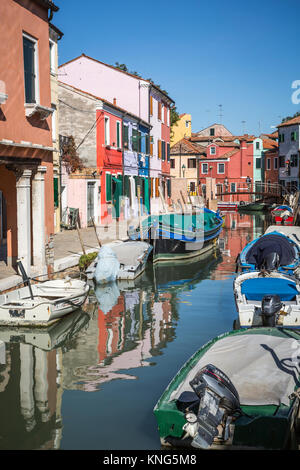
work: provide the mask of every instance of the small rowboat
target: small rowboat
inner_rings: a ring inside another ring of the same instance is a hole
[[[24,282],[28,286],[19,288],[7,293],[0,295],[0,325],[31,326],[47,326],[79,308],[85,301],[88,295],[89,289],[89,285],[85,282],[78,279],[71,279],[71,278],[52,280],[31,284],[29,279],[26,274],[23,267],[18,266],[23,269],[22,273]]]
[[[203,449],[296,449],[296,427],[299,420],[300,380],[299,362],[300,336],[295,330],[262,327],[249,330],[232,331],[217,337],[201,347],[181,368],[161,396],[154,409],[154,413],[157,420],[161,444],[167,446]]]
[[[271,272],[267,275],[263,275],[258,271],[240,274],[234,281],[234,293],[236,306],[239,317],[237,324],[237,328],[249,328],[255,326],[277,326],[282,327],[300,328],[300,285],[293,277],[276,272]]]

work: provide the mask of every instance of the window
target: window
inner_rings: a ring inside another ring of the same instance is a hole
[[[120,148],[121,146],[121,134],[120,136],[121,130],[121,122],[119,121],[117,121],[116,126],[116,136],[117,144],[117,148]]]
[[[161,120],[162,115],[161,117],[162,111],[162,106],[161,102],[158,102],[158,120]]]
[[[294,131],[292,132],[291,133],[291,141],[296,141],[297,139],[297,133],[298,132]]]
[[[161,120],[163,124],[164,122],[164,109],[165,109],[163,104],[161,104]]]
[[[211,147],[210,149],[210,153],[211,155],[215,155],[216,153],[216,147]]]
[[[163,141],[161,141],[161,151],[162,161],[165,161],[166,153],[166,149],[165,142]]]
[[[196,168],[196,159],[194,158],[188,158],[188,168]]]
[[[285,166],[285,156],[279,156],[279,166],[280,168],[284,168]]]
[[[56,71],[55,54],[55,43],[51,40],[49,41],[49,45],[50,63],[50,71],[53,75]]]
[[[171,169],[175,169],[175,159],[173,158],[171,159],[170,160],[170,167]]]
[[[56,107],[53,103],[52,106],[53,110],[52,117],[52,141],[55,142],[56,140],[56,129],[57,131],[56,123]]]
[[[256,169],[260,169],[261,167],[261,158],[256,158]]]
[[[212,128],[210,130],[210,136],[215,136],[215,130],[216,129]]]
[[[132,131],[132,150],[137,152],[139,147],[138,136],[138,130],[133,128]]]
[[[142,135],[140,131],[139,130],[137,134],[138,144],[138,152],[140,152],[141,154],[142,150]]]
[[[153,113],[153,98],[154,97],[150,96],[150,114],[152,117]]]
[[[129,140],[129,132],[128,125],[123,125],[123,146],[126,148],[128,148]]]
[[[271,168],[271,159],[269,158],[267,158],[267,170],[270,170]]]
[[[171,109],[167,108],[167,126],[170,126],[170,110]]]
[[[107,202],[112,200],[112,175],[110,173],[106,173],[106,200]]]
[[[236,192],[236,183],[230,183],[230,192]]]
[[[37,73],[38,69],[37,50],[37,42],[33,38],[29,38],[27,35],[23,35],[23,48],[24,70],[25,94],[25,103],[39,103],[38,88],[38,78]]]
[[[189,121],[187,120],[186,119],[185,124],[186,128],[190,127],[189,126]]]
[[[284,134],[279,134],[279,142],[284,142]]]
[[[260,148],[260,142],[256,142],[256,149],[259,150]]]
[[[167,160],[169,163],[170,159],[170,145],[171,144],[167,143]]]
[[[158,158],[161,158],[161,154],[162,150],[161,141],[158,139],[157,143],[158,147]]]
[[[207,174],[208,172],[208,164],[206,163],[202,163],[202,172],[203,174]]]
[[[274,160],[274,169],[278,169],[278,157],[275,157]]]
[[[218,174],[221,174],[225,172],[225,164],[223,163],[218,163]]]
[[[145,153],[148,154],[150,153],[150,137],[149,135],[145,135]]]
[[[293,154],[292,156],[291,154],[290,161],[291,167],[297,167],[298,165],[298,158],[297,154]]]
[[[110,138],[109,117],[105,116],[104,124],[105,136],[105,145],[110,145]]]

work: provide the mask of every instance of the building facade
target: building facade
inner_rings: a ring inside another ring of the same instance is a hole
[[[180,115],[179,114],[179,119],[177,121],[171,128],[170,145],[171,147],[181,140],[181,139],[185,138],[189,139],[191,137],[192,133],[192,127],[191,114],[184,113]]]
[[[53,151],[51,116],[54,110],[51,105],[49,31],[48,13],[57,11],[58,7],[48,0],[35,1],[31,0],[5,0],[0,3],[0,15],[2,23],[11,26],[0,30],[0,104],[0,189],[5,208],[1,216],[2,237],[1,244],[4,262],[15,267],[17,259],[21,260],[27,272],[41,272],[51,265],[51,260],[47,255],[54,229]]]
[[[299,138],[300,116],[299,116],[278,125],[279,165],[279,183],[285,187],[288,192],[293,192],[299,190],[299,151],[300,147]]]

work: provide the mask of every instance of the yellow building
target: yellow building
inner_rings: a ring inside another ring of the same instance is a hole
[[[191,114],[188,114],[184,113],[179,116],[179,120],[171,127],[170,144],[171,147],[184,138],[190,138],[191,136],[192,131],[191,120]]]

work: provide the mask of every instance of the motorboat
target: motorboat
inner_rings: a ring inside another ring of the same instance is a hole
[[[238,330],[220,335],[202,346],[180,369],[162,394],[154,409],[161,444],[163,448],[170,446],[177,448],[204,449],[246,450],[297,449],[295,438],[297,421],[299,417],[299,392],[300,376],[299,365],[300,337],[296,330],[259,327],[248,330]]]
[[[253,271],[238,275],[234,281],[234,294],[236,306],[238,314],[238,321],[234,323],[236,328],[248,328],[260,326],[285,327],[300,328],[300,286],[297,280],[291,276],[276,272],[271,272],[268,274],[263,274],[259,271]]]

